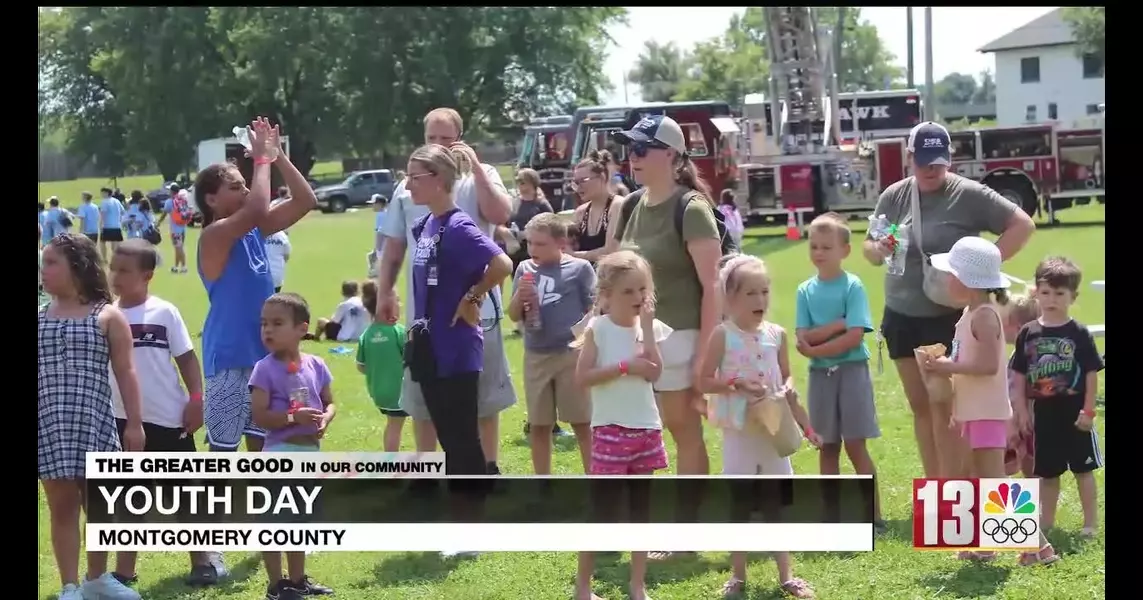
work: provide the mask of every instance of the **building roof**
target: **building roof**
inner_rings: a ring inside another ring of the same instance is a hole
[[[978,49],[979,52],[986,53],[1027,48],[1064,45],[1076,43],[1071,26],[1063,18],[1063,8],[1058,8],[1016,29]]]

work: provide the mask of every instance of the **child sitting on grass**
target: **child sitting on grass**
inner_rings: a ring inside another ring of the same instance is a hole
[[[370,322],[370,317],[366,312],[363,306],[362,300],[359,296],[359,284],[355,281],[344,281],[341,286],[341,294],[343,299],[337,306],[333,315],[329,319],[319,317],[312,338],[308,336],[304,339],[321,340],[323,336],[328,341],[344,342],[358,339],[368,326]]]
[[[261,317],[261,335],[263,343],[270,354],[256,363],[250,376],[251,404],[254,421],[267,431],[263,452],[319,452],[320,442],[336,413],[332,392],[332,375],[322,358],[300,352],[300,343],[309,327],[310,313],[308,304],[301,296],[291,293],[277,293],[265,301]],[[331,589],[316,582],[305,573],[306,552],[286,552],[288,578],[283,578],[281,552],[263,552],[263,561],[269,580],[266,598],[277,600],[300,600],[305,596],[332,594]]]

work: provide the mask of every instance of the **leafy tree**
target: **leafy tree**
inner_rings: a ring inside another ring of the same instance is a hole
[[[996,85],[991,70],[985,69],[979,75],[979,83],[973,97],[973,103],[980,104],[996,103]]]
[[[645,41],[644,47],[637,60],[636,65],[627,75],[628,81],[639,85],[642,99],[648,102],[664,102],[672,99],[687,76],[687,71],[690,58],[673,42],[662,44],[654,40]]]
[[[1071,27],[1081,53],[1088,53],[1096,55],[1102,64],[1105,57],[1105,7],[1064,7],[1062,17]]]
[[[934,96],[939,104],[964,105],[972,103],[978,91],[977,80],[971,75],[955,72],[947,75],[934,85]]]

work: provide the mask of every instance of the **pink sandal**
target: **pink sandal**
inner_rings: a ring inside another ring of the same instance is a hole
[[[781,584],[782,591],[793,598],[806,599],[811,599],[815,597],[814,592],[807,582],[799,578],[794,578]]]
[[[1018,560],[1018,564],[1025,567],[1039,565],[1047,566],[1059,561],[1061,558],[1055,551],[1050,543],[1041,547],[1038,552],[1025,552],[1021,554]]]
[[[739,598],[746,592],[746,582],[742,579],[732,578],[725,582],[722,588],[722,596],[724,599]]]

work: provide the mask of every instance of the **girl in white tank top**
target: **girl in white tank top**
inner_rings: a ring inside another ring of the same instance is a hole
[[[821,440],[810,427],[808,414],[798,402],[790,371],[786,333],[781,327],[764,319],[769,303],[770,279],[762,261],[754,256],[741,255],[733,257],[721,268],[719,280],[726,320],[714,330],[702,367],[700,386],[703,393],[713,396],[709,401],[707,416],[723,433],[723,475],[793,475],[790,458],[780,456],[765,433],[748,419],[748,406],[768,396],[784,395],[795,420],[811,444],[820,447]],[[813,591],[806,582],[793,576],[792,555],[788,552],[776,552],[775,556],[780,584],[785,593],[796,598],[813,598]],[[727,596],[745,593],[747,557],[745,552],[731,552],[733,577],[724,585],[723,591]]]

